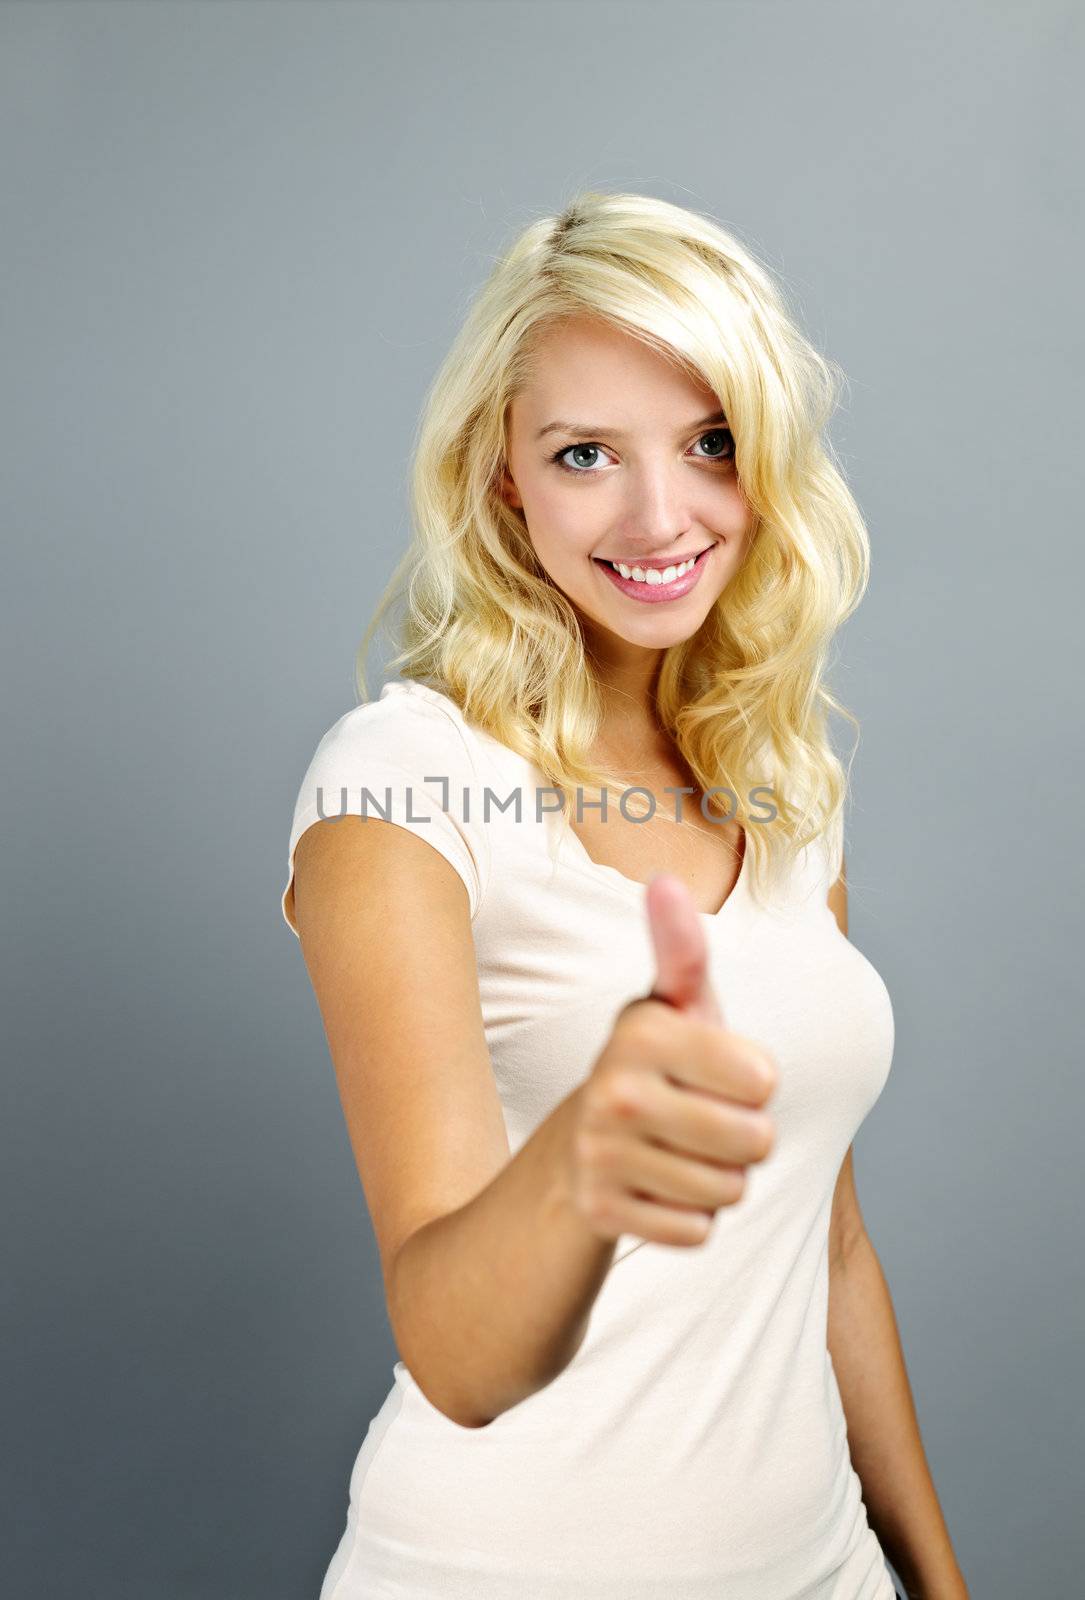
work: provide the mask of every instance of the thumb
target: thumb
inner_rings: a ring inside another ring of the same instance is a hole
[[[708,1021],[725,1025],[721,1007],[712,989],[708,972],[708,946],[700,915],[685,884],[673,874],[656,873],[647,885],[646,903],[656,960],[656,976],[651,996]]]

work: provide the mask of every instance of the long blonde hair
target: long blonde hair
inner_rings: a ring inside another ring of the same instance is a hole
[[[533,336],[552,322],[585,313],[604,320],[697,372],[718,396],[733,437],[738,478],[753,515],[743,563],[694,636],[664,651],[656,687],[656,715],[702,788],[730,787],[741,804],[754,786],[771,783],[778,815],[772,824],[746,828],[755,881],[782,869],[798,849],[832,830],[841,842],[848,778],[828,739],[828,710],[859,724],[823,683],[832,637],[862,599],[869,577],[869,542],[862,516],[822,430],[835,408],[842,371],[808,343],[769,272],[730,233],[706,217],[651,196],[586,191],[558,215],[531,222],[496,262],[429,389],[418,426],[411,470],[412,537],[359,647],[355,670],[359,699],[366,700],[364,664],[373,632],[396,597],[405,597],[393,666],[453,698],[466,718],[536,765],[560,789],[616,790],[588,757],[602,726],[603,705],[575,609],[538,562],[522,517],[496,490],[506,459],[509,403],[529,376]]]

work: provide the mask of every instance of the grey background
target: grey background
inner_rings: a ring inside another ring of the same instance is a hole
[[[797,296],[808,331],[851,375],[834,434],[872,533],[873,585],[842,638],[834,687],[864,722],[847,833],[852,937],[887,979],[898,1025],[894,1069],[856,1144],[859,1196],[890,1284],[934,1478],[975,1600],[1069,1595],[1081,1570],[1082,1288],[1075,1210],[1080,1208],[1081,723],[1081,220],[1073,149],[1081,144],[1082,11],[1066,3],[506,4],[6,4],[0,12],[5,903],[0,961],[4,982],[4,1560],[6,1592],[64,1597],[313,1600],[344,1523],[349,1470],[394,1361],[373,1240],[304,963],[278,909],[294,795],[318,736],[352,701],[353,652],[404,541],[406,459],[423,392],[492,256],[528,219],[554,211],[581,185],[642,190],[712,212],[757,250]]]

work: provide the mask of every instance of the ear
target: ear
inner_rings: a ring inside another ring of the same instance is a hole
[[[522,502],[515,484],[506,467],[500,473],[495,487],[501,499],[513,509],[522,509]]]

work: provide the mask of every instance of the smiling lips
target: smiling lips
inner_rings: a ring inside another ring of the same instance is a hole
[[[710,546],[668,558],[644,558],[640,557],[622,558],[594,558],[603,563],[609,563],[615,566],[627,566],[630,570],[637,568],[643,571],[654,570],[663,571],[672,566],[677,566],[704,553]]]
[[[652,575],[639,578],[622,576],[608,560],[596,558],[596,563],[620,592],[642,602],[652,603],[680,598],[690,591],[699,581],[714,546],[710,546],[697,554],[692,565],[668,582],[664,582],[657,574],[683,564],[672,560],[665,563],[635,561],[629,569]]]

